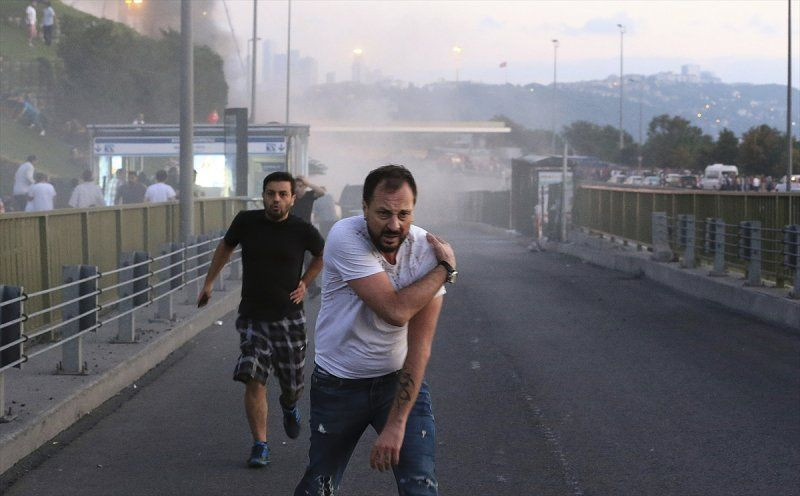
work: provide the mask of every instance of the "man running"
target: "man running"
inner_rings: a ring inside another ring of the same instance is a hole
[[[295,180],[287,172],[273,172],[264,179],[262,195],[265,209],[239,212],[216,249],[203,287],[198,298],[198,306],[206,305],[211,295],[214,281],[237,246],[242,245],[243,280],[242,295],[236,327],[240,335],[240,355],[232,378],[245,384],[245,409],[254,442],[248,462],[249,467],[263,467],[269,463],[269,450],[267,442],[267,412],[266,381],[271,372],[276,374],[281,390],[280,402],[283,412],[283,424],[287,435],[294,440],[300,434],[300,414],[296,404],[303,390],[306,343],[305,320],[302,304],[306,289],[322,268],[323,238],[313,226],[288,213],[295,199]],[[301,278],[304,251],[312,252],[312,261]]]
[[[400,495],[437,495],[438,487],[435,471],[435,428],[429,389],[424,377],[444,293],[443,283],[455,281],[455,256],[449,244],[412,224],[416,195],[416,184],[410,171],[399,165],[389,165],[373,170],[366,178],[363,190],[363,215],[343,219],[335,224],[328,235],[324,261],[322,304],[316,325],[315,346],[315,366],[311,383],[311,443],[307,470],[294,495],[335,494],[351,455],[366,428],[371,425],[379,434],[370,454],[370,467],[382,471],[393,469]]]

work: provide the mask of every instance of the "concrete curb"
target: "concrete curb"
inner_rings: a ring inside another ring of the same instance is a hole
[[[685,269],[676,264],[651,261],[649,252],[625,251],[618,245],[577,233],[572,233],[573,243],[548,243],[548,248],[561,253],[570,255],[592,264],[634,275],[640,275],[675,290],[699,299],[710,301],[738,312],[742,312],[769,323],[787,327],[793,332],[800,333],[800,301],[791,299],[786,296],[786,290],[762,287],[744,287],[742,279],[730,276],[710,277],[708,268]]]
[[[177,322],[172,329],[117,365],[97,376],[89,383],[14,431],[0,438],[0,475],[15,464],[97,407],[127,387],[165,359],[172,353],[224,315],[236,309],[240,299],[239,285],[227,289],[223,297],[211,301],[205,311],[193,314],[185,320]]]

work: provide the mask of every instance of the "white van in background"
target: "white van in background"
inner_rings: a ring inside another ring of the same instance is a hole
[[[702,189],[706,189],[719,190],[726,176],[738,176],[738,167],[734,165],[716,164],[706,166],[704,174],[700,181],[699,186]]]

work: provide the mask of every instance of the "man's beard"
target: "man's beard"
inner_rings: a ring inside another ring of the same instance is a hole
[[[371,239],[373,243],[378,249],[381,253],[390,253],[397,252],[404,241],[408,235],[400,235],[400,231],[392,231],[385,228],[381,233],[375,234],[368,226],[368,232]],[[397,239],[398,241],[396,246],[388,246],[382,243],[381,238],[383,234],[395,234],[399,235]]]
[[[270,207],[265,209],[267,217],[271,220],[275,221],[279,221],[285,216],[287,212],[280,208],[276,212]]]

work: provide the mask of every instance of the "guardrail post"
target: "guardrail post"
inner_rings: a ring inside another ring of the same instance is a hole
[[[678,216],[678,221],[679,225],[678,230],[679,244],[684,246],[684,255],[680,265],[685,268],[695,268],[695,222],[694,215],[688,214],[682,214]]]
[[[146,252],[138,252],[120,253],[120,267],[131,267],[118,273],[119,282],[130,281],[119,287],[118,295],[120,300],[118,307],[118,312],[126,312],[147,302],[147,295],[145,291],[148,285],[148,280],[144,277],[149,271],[148,264],[136,265],[148,260],[149,256]],[[135,326],[135,311],[119,318],[116,338],[111,342],[120,343],[133,343],[137,342]]]
[[[673,254],[669,244],[669,238],[666,212],[652,212],[651,230],[653,250],[652,259],[661,262],[668,262],[672,260]]]
[[[800,299],[800,225],[789,225],[784,227],[783,250],[784,255],[783,260],[783,264],[794,270],[794,283],[792,288],[789,292],[789,296],[794,299]]]
[[[10,322],[21,318],[23,313],[23,300],[3,305],[0,309],[0,322]],[[0,329],[0,347],[15,341],[21,337],[23,322],[18,322]],[[0,423],[12,422],[16,417],[9,406],[6,410],[4,380],[4,372],[0,371]],[[22,343],[21,343],[0,351],[0,369],[22,358]],[[10,301],[20,297],[23,292],[23,288],[5,285],[0,285],[0,303]]]
[[[725,266],[725,225],[723,219],[713,218],[706,218],[705,252],[714,254],[714,263],[713,268],[709,273],[710,276],[725,276],[727,273]]]
[[[86,329],[95,325],[97,321],[97,278],[77,284],[71,284],[62,290],[62,301],[77,300],[64,306],[62,310],[62,320],[68,320],[87,312],[92,312],[62,326],[61,341],[66,340]],[[83,358],[82,335],[65,342],[62,346],[62,359],[57,366],[57,373],[62,374],[81,375],[87,373],[87,367]],[[97,275],[97,267],[85,265],[68,265],[63,267],[63,278],[65,284]]]
[[[762,286],[761,273],[761,221],[742,221],[739,225],[739,257],[748,261],[746,269],[746,278],[745,285],[750,286]]]
[[[226,273],[233,264],[232,260],[230,263],[223,266],[218,276],[215,280],[214,285],[214,291],[225,291],[226,287],[225,278],[226,280]],[[217,232],[217,237],[223,236],[224,238],[225,231]],[[214,244],[210,242],[209,249],[213,248],[216,249],[216,245],[212,246]],[[223,242],[222,240],[219,240],[218,243]],[[211,257],[213,260],[213,252]]]
[[[181,285],[180,275],[183,269],[179,263],[183,253],[179,251],[182,247],[182,243],[169,242],[161,245],[160,255],[166,255],[172,252],[172,255],[164,258],[161,263],[161,268],[166,268],[172,266],[169,270],[162,271],[160,277],[161,283],[170,280],[171,282],[160,285],[154,297],[159,297],[155,318],[150,321],[167,322],[175,321],[175,314],[173,310],[173,293],[170,292]],[[167,292],[166,296],[161,296]]]
[[[185,293],[186,299],[184,304],[191,305],[195,304],[198,292],[198,284],[196,280],[193,281],[196,275],[196,268],[199,262],[199,258],[193,258],[199,253],[200,249],[199,241],[198,237],[193,236],[189,236],[186,241],[184,252],[184,271]]]

